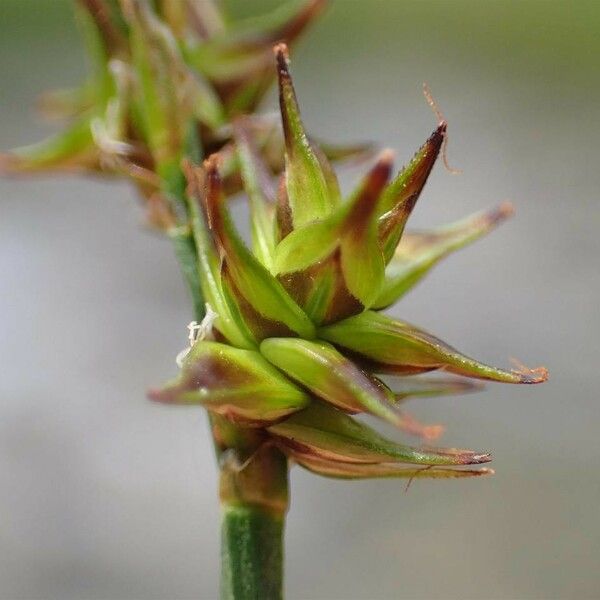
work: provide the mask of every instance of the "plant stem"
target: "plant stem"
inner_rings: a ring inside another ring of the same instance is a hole
[[[213,431],[218,448],[227,440],[229,448],[220,454],[220,493],[222,512],[221,535],[222,543],[221,600],[280,600],[283,596],[283,539],[285,516],[288,505],[288,466],[286,457],[276,448],[255,432],[237,429],[222,418],[216,416],[213,420]]]
[[[284,516],[272,514],[256,506],[248,505],[223,505],[221,528],[222,543],[221,600],[276,600],[282,598],[283,558],[283,540]]]
[[[285,515],[288,505],[288,466],[286,457],[278,450],[264,441],[261,435],[254,430],[243,429],[217,415],[210,415],[210,423],[220,468],[220,494],[222,511],[221,526],[221,600],[280,600],[283,596],[283,552]],[[171,235],[180,267],[193,301],[195,318],[200,322],[204,314],[204,305],[199,283],[198,260],[195,245],[192,236],[181,229]]]

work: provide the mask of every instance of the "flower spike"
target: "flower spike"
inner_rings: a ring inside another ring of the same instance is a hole
[[[381,314],[450,253],[485,235],[512,213],[508,204],[432,231],[405,232],[406,225],[447,138],[444,118],[408,164],[391,181],[393,153],[383,150],[354,192],[344,199],[329,160],[365,153],[365,147],[344,148],[319,143],[305,131],[289,67],[288,46],[323,8],[324,0],[305,0],[270,17],[239,23],[226,17],[212,0],[78,0],[93,65],[92,75],[80,89],[55,95],[55,108],[69,119],[65,132],[44,143],[0,158],[0,168],[14,172],[54,169],[101,172],[131,178],[145,199],[153,222],[173,240],[200,322],[205,301],[215,310],[208,335],[179,355],[179,376],[148,396],[159,403],[200,405],[208,410],[222,470],[222,498],[234,498],[243,487],[243,502],[255,502],[255,492],[275,474],[278,482],[285,481],[288,459],[316,473],[337,478],[460,478],[488,474],[490,469],[474,467],[491,461],[491,455],[462,449],[408,446],[383,437],[353,415],[370,414],[394,425],[399,431],[430,440],[442,433],[441,425],[424,425],[402,410],[408,398],[471,392],[480,386],[457,379],[424,379],[407,377],[439,369],[466,378],[524,384],[545,382],[548,374],[544,368],[503,370],[473,360],[422,329]],[[248,248],[233,223],[226,197],[243,189],[248,195],[252,245]],[[273,79],[278,82],[281,127],[273,118],[252,114]],[[281,485],[264,506],[284,511],[286,495]],[[379,375],[397,376],[389,388]]]
[[[214,351],[213,342],[198,342],[194,357],[184,364],[181,377],[154,396],[161,401],[201,403],[223,420],[215,430],[226,447],[226,422],[252,427],[263,444],[273,444],[291,460],[321,475],[351,479],[378,477],[417,478],[458,478],[489,474],[491,470],[458,467],[488,463],[491,455],[462,449],[406,446],[382,437],[352,415],[366,412],[392,424],[400,431],[430,441],[442,434],[442,425],[425,425],[403,410],[403,403],[413,397],[468,393],[482,386],[458,379],[426,379],[406,377],[440,369],[467,378],[510,383],[540,383],[548,377],[545,369],[528,369],[520,365],[510,371],[488,366],[464,355],[426,331],[378,312],[406,292],[444,257],[490,231],[513,212],[508,204],[432,231],[405,232],[405,225],[437,159],[447,131],[443,121],[404,169],[389,184],[393,153],[382,151],[355,191],[341,202],[337,181],[322,151],[306,137],[288,67],[287,47],[279,44],[275,47],[285,145],[285,170],[276,193],[271,168],[263,159],[267,145],[262,127],[249,117],[237,118],[231,128],[235,143],[205,160],[203,170],[186,167],[192,201],[190,210],[206,298],[217,308],[216,331],[233,346],[223,376],[223,389],[210,379],[214,370],[203,357]],[[229,178],[238,166],[249,199],[253,252],[246,247],[234,227],[224,198],[220,161]],[[381,374],[399,376],[391,389],[377,376]],[[277,373],[270,388],[266,381],[267,365]],[[236,380],[234,374],[250,372],[252,376]]]
[[[0,154],[0,172],[12,174],[47,172],[101,173],[127,177],[135,185],[147,206],[149,223],[167,233],[173,227],[186,225],[182,220],[184,180],[179,168],[180,160],[187,154],[183,151],[188,131],[194,130],[205,156],[231,148],[230,122],[236,115],[252,113],[274,79],[272,46],[277,41],[294,42],[323,9],[326,0],[307,0],[302,3],[288,3],[270,15],[240,22],[230,18],[211,0],[76,0],[76,12],[91,64],[90,75],[79,88],[46,94],[41,103],[42,111],[69,120],[64,131],[40,143],[22,147],[6,155]],[[124,120],[120,135],[112,141],[133,151],[106,161],[105,151],[98,142],[103,136],[94,135],[92,124],[103,118],[116,94],[110,72],[110,63],[116,60],[123,64],[128,74],[131,92],[124,107]],[[271,119],[254,115],[256,143],[271,172],[280,174],[284,167],[284,139]],[[366,154],[364,146],[338,147],[326,144],[323,150],[335,160]],[[227,194],[238,193],[242,184],[235,160],[223,173]]]

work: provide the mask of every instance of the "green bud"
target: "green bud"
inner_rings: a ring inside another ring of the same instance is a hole
[[[335,406],[350,412],[368,412],[394,424],[401,424],[401,418],[394,409],[391,394],[381,382],[369,377],[352,362],[341,354],[330,344],[320,341],[311,341],[294,338],[271,338],[263,341],[260,346],[260,352],[266,359],[293,379],[309,389],[312,393]]]
[[[365,359],[372,371],[378,373],[394,373],[407,374],[442,369],[463,376],[508,383],[539,383],[547,380],[547,372],[543,369],[504,371],[478,362],[464,355],[432,335],[407,323],[391,319],[384,315],[371,311],[367,311],[361,314],[320,329],[319,336]]]
[[[308,405],[310,397],[284,377],[257,352],[239,349],[220,343],[208,341],[198,341],[191,349],[185,360],[179,376],[162,389],[149,392],[149,396],[152,400],[164,403],[202,405],[209,410],[233,420],[254,425],[272,422],[292,413]]]

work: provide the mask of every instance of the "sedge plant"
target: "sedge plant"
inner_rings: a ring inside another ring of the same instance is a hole
[[[288,47],[323,8],[323,0],[307,0],[261,18],[237,22],[207,0],[77,0],[75,5],[91,58],[91,74],[80,88],[49,93],[41,101],[47,113],[67,120],[67,127],[55,137],[2,156],[2,169],[10,174],[54,171],[92,173],[129,178],[139,190],[150,224],[172,240],[193,302],[190,346],[178,356],[179,374],[170,382],[149,392],[150,399],[165,404],[202,406],[208,411],[219,471],[222,514],[222,599],[277,599],[283,596],[283,539],[290,467],[295,464],[321,476],[346,479],[382,478],[427,479],[467,478],[491,473],[489,453],[430,446],[442,427],[420,423],[403,409],[411,397],[464,393],[480,387],[473,380],[533,385],[547,379],[545,368],[502,370],[472,359],[419,327],[384,314],[446,256],[485,235],[513,212],[507,203],[428,232],[404,229],[445,141],[447,124],[443,119],[405,167],[394,175],[392,150],[381,151],[352,193],[343,198],[331,161],[367,154],[367,146],[343,147],[320,142],[306,133],[289,69]],[[249,202],[251,245],[245,245],[230,216],[228,197],[243,189]],[[370,414],[421,440],[411,446],[383,436],[355,415]],[[280,119],[260,115],[257,108],[273,80],[278,82]],[[455,377],[421,377],[431,371],[443,371]]]

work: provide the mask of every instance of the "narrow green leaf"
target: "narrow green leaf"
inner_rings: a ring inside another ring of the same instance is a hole
[[[477,213],[455,223],[429,231],[405,233],[387,268],[385,281],[373,308],[384,308],[394,303],[416,284],[441,260],[453,252],[477,240],[489,232],[513,214],[513,206],[507,202],[489,211]]]
[[[83,171],[100,171],[98,152],[93,140],[89,116],[79,120],[61,132],[37,143],[15,149],[11,153],[0,155],[0,171],[7,173],[24,173],[48,170]]]
[[[386,316],[369,310],[361,314],[332,325],[319,329],[318,336],[327,340],[364,358],[368,363],[371,370],[378,373],[415,373],[440,369],[464,376],[508,383],[539,383],[547,380],[547,371],[542,368],[530,370],[526,369],[507,371],[482,364],[464,355],[432,335],[407,323],[391,319]]]

